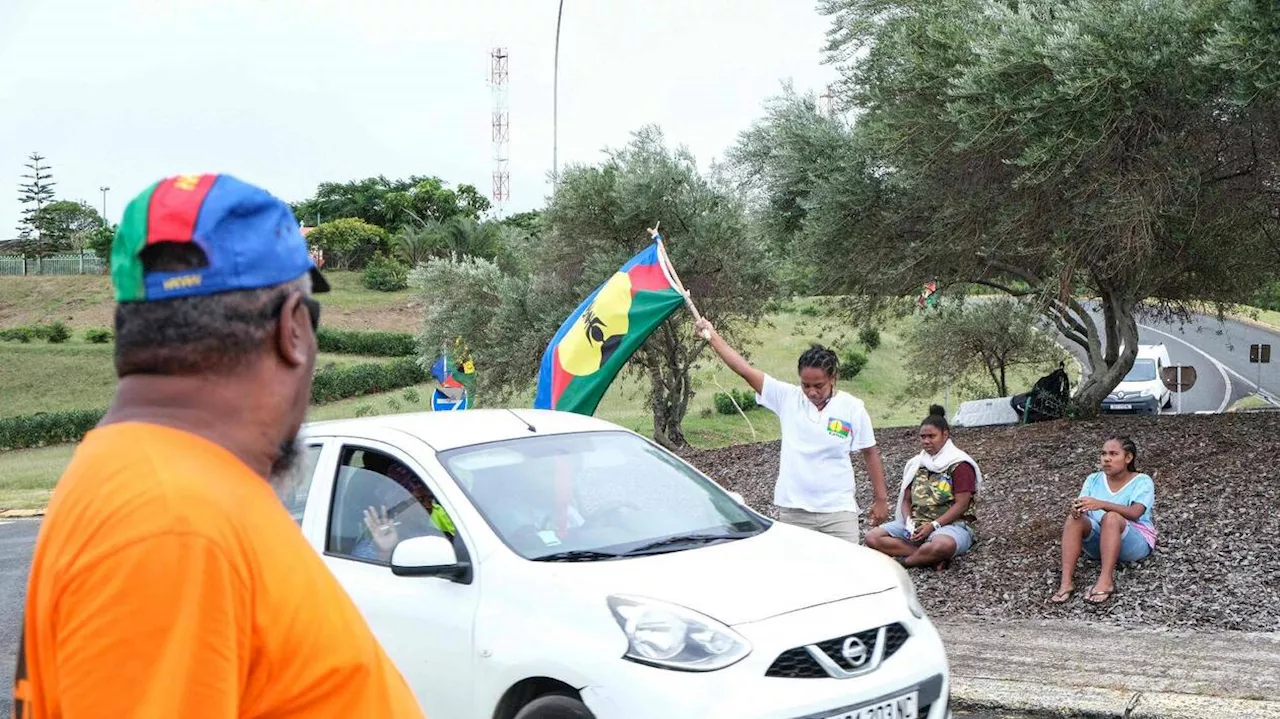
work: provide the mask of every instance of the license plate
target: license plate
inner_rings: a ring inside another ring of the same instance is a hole
[[[830,715],[825,719],[918,719],[918,692],[912,692],[908,694],[834,715]]]
[[[1109,407],[1114,410],[1131,410],[1133,405],[1129,404],[1113,404]]]

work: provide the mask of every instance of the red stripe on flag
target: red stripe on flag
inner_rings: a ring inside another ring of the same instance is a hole
[[[552,367],[551,408],[556,409],[559,400],[567,386],[573,381],[574,377],[563,369],[560,362],[559,348],[556,347],[553,354]]]
[[[634,265],[628,272],[630,278],[632,295],[641,291],[661,291],[673,288],[659,264]]]
[[[216,174],[184,175],[166,179],[155,188],[150,201],[147,225],[146,245],[167,241],[186,242],[191,241],[202,204],[217,178]]]

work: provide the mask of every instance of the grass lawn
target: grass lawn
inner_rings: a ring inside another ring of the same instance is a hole
[[[1276,331],[1280,331],[1280,312],[1252,307],[1240,307],[1234,312],[1230,313],[1230,316],[1240,319],[1249,320],[1260,323],[1267,326]]]
[[[113,324],[114,303],[109,277],[103,275],[47,276],[7,276],[0,280],[0,328],[62,321],[78,333],[85,328],[110,328]],[[416,307],[416,293],[412,288],[395,292],[379,292],[363,288],[359,272],[325,272],[332,291],[318,297],[324,306],[323,317],[325,325],[338,328],[415,331],[420,313]]]
[[[72,341],[63,344],[0,342],[0,398],[0,416],[106,407],[109,403],[116,383],[113,361],[113,345]],[[324,353],[318,359],[318,368],[374,361],[387,361],[381,358]]]

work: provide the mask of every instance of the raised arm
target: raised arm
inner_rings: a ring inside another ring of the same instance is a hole
[[[695,332],[701,336],[709,336],[709,345],[729,368],[744,379],[758,395],[763,392],[764,378],[764,373],[755,368],[734,349],[725,342],[708,320],[702,318],[695,325]]]

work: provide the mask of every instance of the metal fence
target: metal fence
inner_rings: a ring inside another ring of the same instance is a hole
[[[93,252],[88,250],[81,252],[60,253],[40,258],[25,258],[19,255],[0,255],[0,275],[57,275],[104,274],[107,268],[106,263]]]

